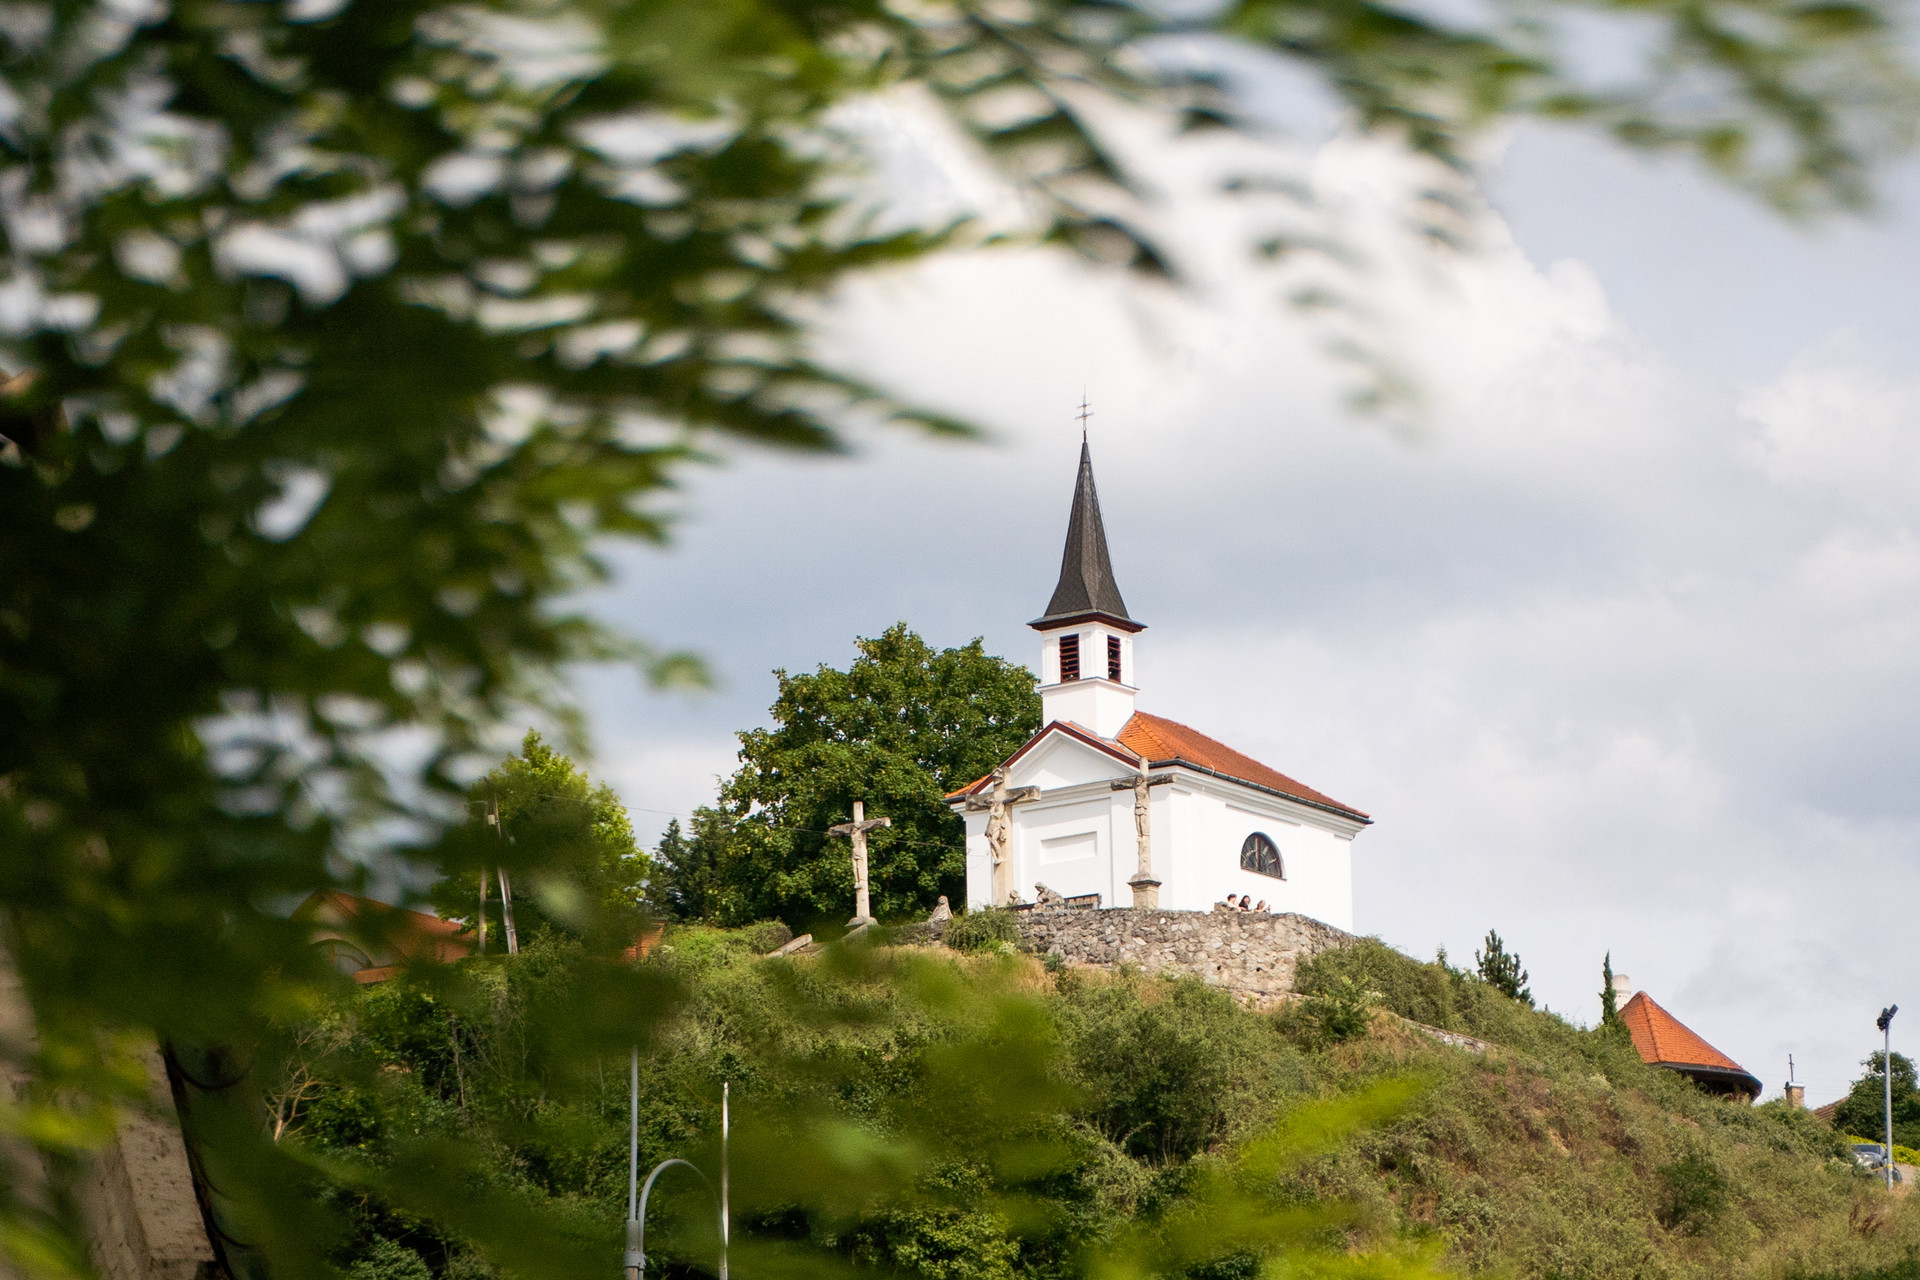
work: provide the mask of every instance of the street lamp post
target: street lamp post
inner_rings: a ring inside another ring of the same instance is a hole
[[[1885,1171],[1888,1190],[1892,1190],[1894,1179],[1894,1163],[1891,1106],[1891,1084],[1892,1070],[1890,1044],[1890,1024],[1899,1007],[1895,1004],[1883,1009],[1875,1023],[1883,1033],[1883,1073],[1885,1120]]]
[[[637,1118],[639,1095],[638,1049],[635,1045],[630,1062],[630,1160],[629,1203],[626,1227],[626,1248],[623,1260],[625,1280],[645,1280],[646,1260],[644,1238],[647,1205],[653,1185],[665,1171],[674,1166],[686,1166],[713,1193],[713,1186],[697,1166],[684,1159],[670,1158],[655,1166],[641,1185],[638,1176]],[[728,1156],[730,1082],[723,1083],[722,1124],[721,1183],[718,1197],[720,1216],[719,1280],[728,1280],[729,1215],[727,1194],[729,1165]]]

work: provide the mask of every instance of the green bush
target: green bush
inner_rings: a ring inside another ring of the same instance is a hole
[[[795,936],[792,929],[780,920],[762,920],[744,927],[737,932],[744,944],[757,954],[763,955],[776,950],[790,941]]]
[[[375,1237],[372,1242],[354,1261],[348,1271],[349,1280],[432,1280],[432,1271],[420,1255],[413,1250],[383,1237]]]
[[[1697,1236],[1727,1207],[1730,1188],[1727,1177],[1710,1157],[1698,1151],[1689,1153],[1659,1169],[1662,1193],[1659,1218],[1665,1227]]]
[[[1380,996],[1350,975],[1342,974],[1321,983],[1288,1011],[1281,1023],[1296,1037],[1312,1045],[1339,1044],[1359,1039],[1368,1032]]]
[[[1282,1042],[1272,1022],[1247,1016],[1226,993],[1190,977],[1146,977],[1129,971],[1110,981],[1092,981],[1064,991],[1058,1014],[1062,1038],[1082,1093],[1082,1110],[1097,1130],[1127,1154],[1158,1168],[1190,1158],[1229,1136],[1245,1114],[1264,1112],[1280,1095],[1286,1082],[1301,1080],[1296,1051]]]
[[[1346,1027],[1357,1014],[1357,992],[1374,992],[1369,1002],[1420,1023],[1450,1030],[1460,1030],[1457,989],[1466,979],[1441,966],[1421,963],[1370,937],[1324,952],[1299,965],[1294,988],[1310,1002],[1321,996],[1330,996],[1329,1012],[1339,1008]],[[1472,984],[1493,991],[1476,979]]]
[[[969,952],[1016,947],[1020,939],[1015,912],[1005,908],[987,908],[958,915],[949,921],[943,936],[944,945],[959,951]]]

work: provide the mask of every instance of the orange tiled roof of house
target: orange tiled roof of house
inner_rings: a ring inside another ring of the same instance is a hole
[[[1352,808],[1186,726],[1164,718],[1136,711],[1119,733],[1116,741],[1147,760],[1151,766],[1183,763],[1365,821],[1371,821],[1364,812]]]
[[[323,890],[312,896],[299,910],[309,917],[324,908],[330,908],[343,922],[361,918],[380,922],[373,928],[396,954],[409,959],[425,958],[445,962],[465,957],[473,951],[473,941],[466,934],[466,926],[422,912],[398,907],[338,890]]]
[[[1709,1044],[1654,1001],[1643,991],[1635,994],[1619,1012],[1619,1016],[1628,1029],[1635,1047],[1644,1061],[1650,1064],[1668,1066],[1695,1066],[1746,1074],[1745,1069]]]

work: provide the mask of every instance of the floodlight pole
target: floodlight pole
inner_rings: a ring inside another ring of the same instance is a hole
[[[1892,1192],[1895,1177],[1891,1109],[1891,1082],[1892,1070],[1890,1044],[1890,1024],[1898,1008],[1897,1004],[1883,1009],[1876,1022],[1877,1027],[1883,1031],[1883,1073],[1885,1120],[1885,1168],[1887,1189]]]

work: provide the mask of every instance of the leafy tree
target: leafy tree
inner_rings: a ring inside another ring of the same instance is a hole
[[[663,539],[662,490],[717,438],[827,449],[852,410],[948,432],[962,427],[817,361],[808,343],[813,304],[852,275],[967,241],[961,227],[878,229],[834,108],[889,87],[923,87],[1029,196],[1033,239],[1100,261],[1168,271],[1174,251],[1144,234],[1139,180],[1094,127],[1099,101],[1139,104],[1188,122],[1254,129],[1210,71],[1163,70],[1166,36],[1207,37],[1306,67],[1353,108],[1359,123],[1459,172],[1481,127],[1517,112],[1585,122],[1633,146],[1681,148],[1787,209],[1861,203],[1869,164],[1908,122],[1898,29],[1874,0],[1726,0],[1601,7],[1631,27],[1646,73],[1593,88],[1558,51],[1593,6],[1532,0],[1484,19],[1418,15],[1383,0],[1241,0],[1212,8],[1056,0],[1021,6],[487,0],[314,0],[292,3],[49,0],[11,10],[0,48],[0,228],[8,287],[0,421],[0,906],[37,1034],[40,1088],[18,1126],[56,1160],[98,1138],[111,1100],[142,1106],[150,1088],[122,1051],[137,1039],[249,1045],[337,979],[275,905],[327,887],[360,889],[381,859],[416,882],[486,864],[461,810],[473,755],[499,726],[565,702],[557,675],[570,660],[632,658],[665,680],[689,667],[596,627],[562,603],[605,572],[592,551],[607,537]],[[20,1176],[0,1180],[0,1245],[16,1260],[79,1256]],[[309,1205],[235,1129],[235,1204]],[[308,1275],[314,1236],[261,1227],[287,1276]],[[812,901],[805,875],[768,862],[785,901]],[[940,874],[916,864],[914,886],[882,901],[918,901]]]
[[[691,833],[683,833],[677,818],[671,820],[654,853],[654,868],[648,896],[655,910],[667,918],[684,921],[716,921],[720,899],[716,878],[732,827],[727,815],[710,807],[700,807],[693,816]]]
[[[574,934],[595,936],[623,947],[630,945],[642,916],[645,887],[653,864],[638,847],[627,812],[608,784],[595,785],[568,757],[552,748],[536,730],[527,732],[519,754],[508,759],[473,788],[470,801],[498,843],[492,850],[483,838],[469,846],[481,858],[497,851],[496,865],[508,868],[513,887],[516,928],[524,935],[544,926]],[[474,924],[478,911],[479,868],[446,875],[434,889],[434,902],[441,915]],[[498,947],[503,923],[497,880],[490,886],[489,939]],[[491,829],[497,813],[499,830]]]
[[[1886,1128],[1885,1051],[1876,1051],[1861,1064],[1867,1069],[1854,1083],[1834,1112],[1835,1129],[1875,1141],[1883,1141]],[[1894,1143],[1909,1147],[1920,1145],[1920,1090],[1917,1086],[1915,1064],[1906,1056],[1895,1052],[1892,1056],[1892,1110]]]
[[[1611,968],[1610,950],[1603,957],[1603,984],[1600,994],[1602,1014],[1600,1024],[1602,1028],[1617,1028],[1622,1025],[1620,1021],[1613,972]]]
[[[864,800],[868,815],[889,817],[893,825],[869,833],[872,910],[884,918],[929,910],[942,893],[957,900],[964,890],[964,825],[943,797],[988,772],[1039,728],[1040,701],[1029,670],[985,653],[980,640],[938,652],[900,622],[876,638],[857,641],[859,655],[845,672],[823,665],[811,674],[778,673],[779,692],[770,712],[775,727],[741,733],[741,767],[723,787],[712,829],[731,824],[715,876],[718,914],[731,923],[776,916],[796,925],[849,915],[854,900],[848,842],[828,834],[829,826],[850,820],[853,800]]]
[[[1527,984],[1529,976],[1523,967],[1519,955],[1507,953],[1497,931],[1490,930],[1485,940],[1484,950],[1477,950],[1475,954],[1478,973],[1481,979],[1511,998],[1518,1000],[1531,1007],[1534,1002]]]

